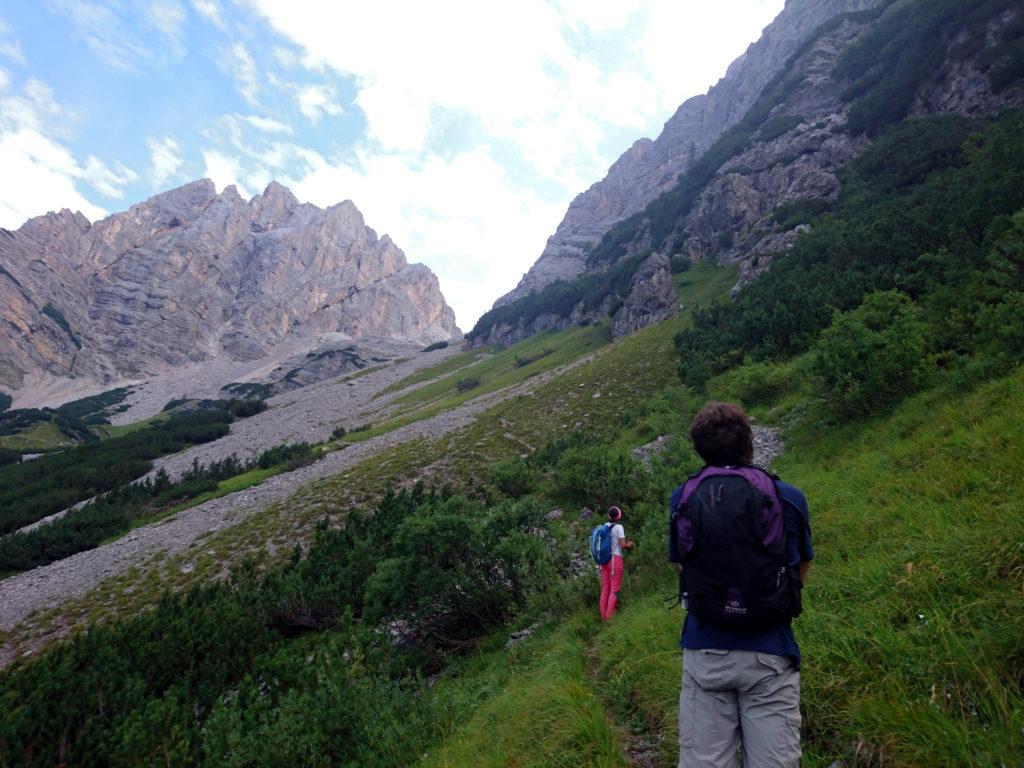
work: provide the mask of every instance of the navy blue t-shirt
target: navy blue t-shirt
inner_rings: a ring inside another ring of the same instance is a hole
[[[753,632],[743,632],[718,628],[703,624],[692,614],[687,613],[683,625],[680,644],[685,649],[703,649],[742,650],[769,653],[793,658],[798,668],[800,664],[799,648],[788,621],[770,629]],[[790,566],[795,568],[802,562],[814,559],[809,522],[809,512],[804,494],[796,487],[777,480],[776,486],[783,504],[788,561]],[[674,511],[683,489],[681,485],[672,494],[669,509]]]

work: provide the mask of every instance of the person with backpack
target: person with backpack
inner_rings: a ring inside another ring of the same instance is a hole
[[[753,440],[749,419],[738,405],[710,401],[699,411],[691,427],[692,443],[706,466],[673,492],[670,503],[669,558],[680,570],[680,599],[687,611],[682,630],[683,673],[679,715],[680,747],[679,768],[735,767],[741,742],[744,768],[784,768],[800,764],[799,649],[790,622],[802,611],[801,591],[813,554],[807,505],[803,492],[753,465]]]
[[[611,506],[608,511],[608,522],[596,526],[591,533],[591,551],[593,559],[600,567],[601,581],[602,585],[599,608],[601,619],[607,621],[611,619],[616,610],[623,577],[623,562],[622,551],[634,548],[634,543],[626,539],[621,521],[623,516],[622,510],[617,506]]]

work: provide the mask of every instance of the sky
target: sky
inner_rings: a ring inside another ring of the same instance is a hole
[[[512,289],[540,254],[573,198],[602,177],[618,156],[640,137],[655,137],[682,102],[712,86],[782,8],[783,0],[458,0],[353,2],[349,0],[5,0],[0,5],[0,227],[15,229],[31,216],[67,207],[96,220],[160,192],[205,176],[250,198],[277,179],[304,201],[325,207],[350,198],[379,235],[389,234],[411,261],[426,263],[435,273],[464,331],[501,295]]]

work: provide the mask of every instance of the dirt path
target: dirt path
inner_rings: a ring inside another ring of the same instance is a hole
[[[471,424],[480,413],[507,399],[526,393],[573,368],[592,361],[588,356],[560,368],[531,378],[522,384],[475,398],[454,409],[329,454],[316,463],[292,472],[274,476],[262,484],[191,508],[158,523],[135,530],[118,540],[37,569],[0,580],[0,630],[9,631],[36,612],[50,609],[68,600],[82,596],[105,580],[145,561],[160,552],[170,555],[184,551],[200,536],[228,527],[276,502],[284,500],[297,490],[318,479],[337,474],[390,447],[421,438],[433,439]],[[11,648],[0,648],[0,667],[11,661]]]
[[[769,427],[756,423],[752,423],[754,447],[754,458],[753,463],[759,467],[770,468],[774,460],[780,457],[785,451],[780,429],[776,427]]]

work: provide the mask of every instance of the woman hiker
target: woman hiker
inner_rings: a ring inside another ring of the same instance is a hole
[[[610,620],[615,613],[623,577],[623,563],[622,550],[633,548],[634,543],[626,539],[621,521],[623,516],[622,510],[617,506],[611,506],[608,511],[608,517],[611,528],[612,556],[610,561],[600,566],[602,588],[600,599],[600,613],[602,620]]]

